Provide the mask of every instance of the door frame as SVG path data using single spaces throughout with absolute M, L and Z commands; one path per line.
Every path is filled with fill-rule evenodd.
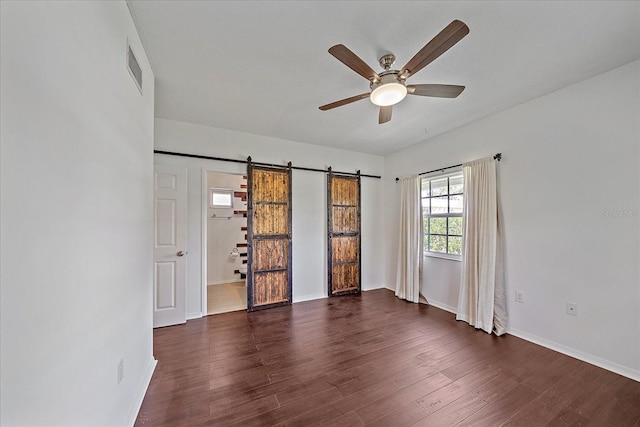
M 201 172 L 202 193 L 201 202 L 201 221 L 202 225 L 201 248 L 201 253 L 202 257 L 201 262 L 201 307 L 202 317 L 208 316 L 208 233 L 208 182 L 207 175 L 210 169 L 206 167 L 202 167 Z
M 211 166 L 219 166 L 218 161 L 213 161 L 217 165 L 207 166 L 201 168 L 201 226 L 202 233 L 201 238 L 201 317 L 208 316 L 208 225 L 208 215 L 209 195 L 207 181 L 207 175 L 209 172 L 245 176 L 249 170 L 234 169 L 221 167 L 215 168 Z

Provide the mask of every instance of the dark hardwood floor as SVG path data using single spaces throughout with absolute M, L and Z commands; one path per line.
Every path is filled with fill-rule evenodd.
M 137 426 L 241 425 L 246 426 L 348 426 L 461 425 L 506 426 L 583 425 L 606 426 L 640 426 L 640 383 L 512 336 L 496 337 L 476 330 L 465 323 L 455 321 L 454 315 L 431 306 L 413 304 L 398 300 L 389 290 L 375 290 L 356 295 L 306 302 L 254 313 L 238 312 L 217 315 L 154 331 L 154 349 L 158 364 L 136 422 Z

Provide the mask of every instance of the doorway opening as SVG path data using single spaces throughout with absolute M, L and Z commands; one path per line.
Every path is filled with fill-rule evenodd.
M 247 176 L 226 173 L 206 171 L 206 213 L 206 314 L 210 315 L 247 309 L 247 289 L 246 285 L 247 249 Z

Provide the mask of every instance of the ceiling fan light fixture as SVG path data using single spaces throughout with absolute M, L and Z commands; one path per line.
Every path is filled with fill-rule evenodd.
M 391 106 L 397 104 L 405 98 L 407 94 L 407 89 L 405 85 L 399 81 L 396 74 L 388 74 L 383 76 L 382 74 L 380 82 L 372 85 L 372 91 L 370 95 L 370 99 L 372 103 L 378 106 Z
M 379 64 L 385 71 L 377 73 L 359 57 L 345 46 L 341 44 L 333 45 L 328 52 L 345 65 L 369 81 L 370 92 L 357 95 L 318 107 L 321 111 L 325 111 L 351 103 L 369 97 L 373 104 L 380 107 L 378 124 L 387 123 L 391 118 L 392 106 L 402 101 L 408 94 L 420 96 L 444 98 L 455 98 L 464 90 L 464 86 L 453 85 L 431 84 L 406 85 L 406 80 L 428 65 L 465 37 L 469 32 L 468 26 L 462 21 L 454 20 L 427 43 L 399 70 L 390 68 L 395 64 L 395 55 L 388 53 L 379 58 Z

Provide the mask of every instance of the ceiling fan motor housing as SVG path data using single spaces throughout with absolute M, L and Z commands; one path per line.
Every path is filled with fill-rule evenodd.
M 370 85 L 372 91 L 370 97 L 371 102 L 379 106 L 388 106 L 396 104 L 406 97 L 407 91 L 405 80 L 399 77 L 399 70 L 387 70 L 387 71 L 380 73 L 380 81 L 372 81 Z

